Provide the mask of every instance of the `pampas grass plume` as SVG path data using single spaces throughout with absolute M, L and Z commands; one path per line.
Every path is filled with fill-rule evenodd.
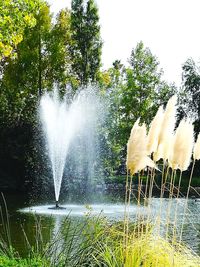
M 157 150 L 159 137 L 162 123 L 164 114 L 164 111 L 162 106 L 160 106 L 154 118 L 151 123 L 148 135 L 148 139 L 147 150 L 149 155 Z
M 194 128 L 192 124 L 189 120 L 190 119 L 182 119 L 177 129 L 175 134 L 173 148 L 171 153 L 169 163 L 173 170 L 174 169 L 179 169 L 182 171 L 184 171 L 188 169 L 191 159 L 194 142 Z
M 147 140 L 146 129 L 146 125 L 144 124 L 141 126 L 139 126 L 139 121 L 136 121 L 131 131 L 131 134 L 127 144 L 127 162 L 126 160 L 127 169 L 130 170 L 131 175 L 135 174 L 137 172 L 142 170 L 143 169 L 147 166 L 151 167 L 155 167 L 155 165 L 151 159 L 147 156 Z
M 196 143 L 195 143 L 193 156 L 194 160 L 199 160 L 200 158 L 200 134 L 199 132 L 197 139 Z
M 155 162 L 162 158 L 162 160 L 163 158 L 165 162 L 166 161 L 170 158 L 171 152 L 174 142 L 174 134 L 172 133 L 168 133 L 166 140 L 163 143 L 159 144 L 157 151 L 153 154 L 153 158 Z
M 156 161 L 160 159 L 161 158 L 163 158 L 165 161 L 169 159 L 170 151 L 170 143 L 173 139 L 173 134 L 175 125 L 176 117 L 175 119 L 176 111 L 177 96 L 175 95 L 171 97 L 168 102 L 165 110 L 162 122 L 160 134 L 158 140 L 158 148 L 154 156 L 154 158 Z

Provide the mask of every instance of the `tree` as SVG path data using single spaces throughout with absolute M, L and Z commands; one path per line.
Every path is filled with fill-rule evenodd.
M 71 65 L 71 60 L 69 50 L 70 45 L 71 41 L 71 33 L 70 29 L 71 15 L 69 9 L 62 9 L 57 16 L 55 25 L 53 26 L 48 43 L 47 48 L 49 55 L 49 61 L 48 78 L 51 88 L 54 83 L 58 84 L 60 88 L 65 88 L 67 83 L 69 83 L 72 74 Z
M 156 58 L 149 49 L 144 47 L 144 45 L 141 41 L 132 51 L 129 60 L 129 66 L 123 70 L 123 74 L 124 78 L 120 90 L 118 90 L 118 95 L 117 99 L 120 99 L 120 103 L 118 103 L 118 125 L 115 126 L 120 129 L 120 132 L 118 138 L 120 146 L 122 150 L 122 155 L 125 155 L 126 145 L 130 132 L 132 126 L 136 119 L 139 118 L 141 122 L 145 122 L 149 123 L 155 113 L 157 98 L 158 87 L 161 87 L 161 77 L 162 73 L 159 67 L 159 63 Z
M 98 83 L 105 103 L 105 110 L 107 109 L 108 113 L 106 117 L 106 121 L 104 126 L 101 132 L 102 137 L 99 139 L 103 140 L 101 145 L 102 147 L 102 152 L 105 153 L 103 157 L 104 159 L 104 173 L 107 175 L 113 175 L 120 171 L 119 170 L 121 165 L 122 155 L 122 150 L 124 149 L 121 144 L 121 139 L 120 118 L 120 109 L 123 86 L 124 86 L 124 77 L 125 65 L 121 64 L 120 60 L 113 61 L 113 66 L 107 70 L 103 72 L 99 72 L 98 77 Z
M 37 104 L 39 94 L 41 94 L 42 88 L 45 88 L 47 83 L 46 80 L 47 78 L 46 73 L 48 62 L 46 47 L 48 37 L 51 26 L 51 19 L 48 5 L 44 5 L 38 14 L 34 14 L 37 20 L 35 27 L 25 29 L 23 41 L 19 44 L 16 50 L 17 56 L 16 58 L 7 58 L 2 71 L 2 78 L 0 86 L 1 90 L 0 101 L 0 109 L 1 123 L 12 124 L 16 125 L 20 124 L 24 121 L 29 122 L 33 121 Z
M 182 67 L 182 87 L 180 88 L 179 97 L 180 108 L 179 111 L 179 120 L 183 118 L 184 117 L 188 117 L 192 119 L 194 125 L 195 137 L 198 137 L 197 136 L 200 131 L 200 65 L 195 62 L 192 58 L 188 58 Z M 200 163 L 196 161 L 194 171 L 194 175 L 199 176 L 200 174 Z M 189 172 L 188 175 L 189 177 Z
M 162 72 L 159 68 L 159 63 L 157 59 L 151 52 L 149 48 L 145 48 L 143 43 L 141 42 L 137 44 L 136 48 L 132 50 L 131 55 L 129 61 L 130 67 L 126 71 L 126 83 L 124 92 L 124 96 L 122 100 L 122 108 L 127 120 L 132 122 L 135 118 L 140 117 L 142 121 L 146 120 L 148 123 L 152 116 L 152 109 L 153 103 L 156 97 L 156 92 L 157 87 L 160 83 Z
M 47 50 L 49 61 L 48 72 L 47 74 L 49 83 L 48 87 L 53 87 L 54 84 L 58 85 L 59 89 L 65 93 L 66 85 L 71 85 L 72 88 L 77 88 L 79 84 L 75 74 L 73 73 L 72 68 L 72 59 L 70 55 L 71 35 L 71 12 L 67 8 L 62 10 L 58 14 L 56 18 L 56 22 L 53 26 L 50 35 L 47 46 Z
M 14 50 L 17 56 L 4 58 L 4 64 L 2 64 L 2 74 L 0 84 L 0 88 L 1 92 L 0 97 L 0 161 L 1 182 L 4 176 L 11 177 L 9 187 L 13 187 L 19 189 L 23 188 L 26 180 L 30 181 L 32 176 L 33 166 L 37 165 L 41 168 L 40 161 L 36 161 L 34 156 L 37 149 L 34 143 L 37 115 L 37 111 L 39 96 L 39 92 L 46 88 L 47 82 L 48 55 L 46 47 L 51 27 L 51 18 L 48 5 L 44 5 L 33 14 L 36 19 L 35 27 L 24 29 L 23 39 Z
M 101 64 L 101 56 L 102 42 L 100 36 L 100 31 L 98 9 L 94 1 L 95 0 L 88 0 L 85 7 L 84 0 L 72 0 L 71 11 L 71 23 L 72 39 L 71 48 L 72 68 L 74 72 L 77 76 L 79 80 L 81 85 L 86 85 L 91 82 L 95 82 L 97 77 L 98 72 Z
M 0 37 L 0 59 L 5 56 L 6 57 L 10 56 L 10 55 L 16 47 L 23 39 L 24 31 L 26 27 L 34 27 L 36 23 L 36 19 L 34 16 L 35 12 L 43 5 L 43 1 L 39 0 L 22 0 L 18 1 L 4 0 L 0 0 L 0 30 L 1 28 Z
M 196 133 L 200 131 L 200 66 L 197 65 L 194 60 L 190 58 L 184 64 L 182 68 L 183 69 L 182 78 L 182 89 L 180 95 L 180 100 L 182 107 L 182 113 L 192 117 L 193 118 L 195 118 L 194 124 Z

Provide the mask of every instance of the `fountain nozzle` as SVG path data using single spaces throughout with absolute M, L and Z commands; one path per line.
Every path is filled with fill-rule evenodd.
M 57 199 L 54 207 L 49 207 L 48 209 L 58 210 L 61 209 L 67 209 L 64 207 L 59 206 L 59 201 L 58 203 Z

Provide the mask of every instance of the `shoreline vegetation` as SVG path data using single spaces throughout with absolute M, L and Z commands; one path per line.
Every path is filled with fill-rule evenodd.
M 129 233 L 126 248 L 124 246 L 124 225 L 124 221 L 112 222 L 106 219 L 103 214 L 92 216 L 88 208 L 88 212 L 79 222 L 74 222 L 69 214 L 62 222 L 59 228 L 55 231 L 46 224 L 45 228 L 52 240 L 46 240 L 43 235 L 42 230 L 44 226 L 39 216 L 35 215 L 35 240 L 32 244 L 29 239 L 29 235 L 22 228 L 25 245 L 27 249 L 27 255 L 22 257 L 12 246 L 12 237 L 9 230 L 9 219 L 6 214 L 1 218 L 5 232 L 1 232 L 0 245 L 0 267 L 79 267 L 83 266 L 100 267 L 116 267 L 120 266 L 129 267 L 149 266 L 156 267 L 180 267 L 184 266 L 189 267 L 200 267 L 200 257 L 184 244 L 175 241 L 171 242 L 160 236 L 152 221 L 147 224 L 143 217 L 136 222 L 129 222 Z
M 49 234 L 52 240 L 45 240 L 42 233 L 43 226 L 39 216 L 35 216 L 35 241 L 31 244 L 28 233 L 23 232 L 25 245 L 27 249 L 27 255 L 22 257 L 12 246 L 12 236 L 9 236 L 9 227 L 8 218 L 3 217 L 4 233 L 0 239 L 0 267 L 79 267 L 83 266 L 100 267 L 116 267 L 120 266 L 129 267 L 149 266 L 162 267 L 180 267 L 184 266 L 189 267 L 200 267 L 200 257 L 184 244 L 175 241 L 171 242 L 160 236 L 154 224 L 149 222 L 147 225 L 143 218 L 135 222 L 129 222 L 129 231 L 126 249 L 124 246 L 124 225 L 124 221 L 112 222 L 108 221 L 102 214 L 95 216 L 91 215 L 88 209 L 88 214 L 79 221 L 74 223 L 69 214 L 62 222 L 59 228 L 56 232 L 49 227 Z M 45 228 L 48 228 L 47 224 Z

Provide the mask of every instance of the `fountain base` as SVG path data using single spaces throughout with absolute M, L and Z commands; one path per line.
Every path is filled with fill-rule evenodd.
M 66 209 L 66 208 L 59 206 L 58 200 L 57 202 L 56 200 L 56 205 L 52 207 L 47 208 L 49 209 L 56 210 L 62 210 Z

